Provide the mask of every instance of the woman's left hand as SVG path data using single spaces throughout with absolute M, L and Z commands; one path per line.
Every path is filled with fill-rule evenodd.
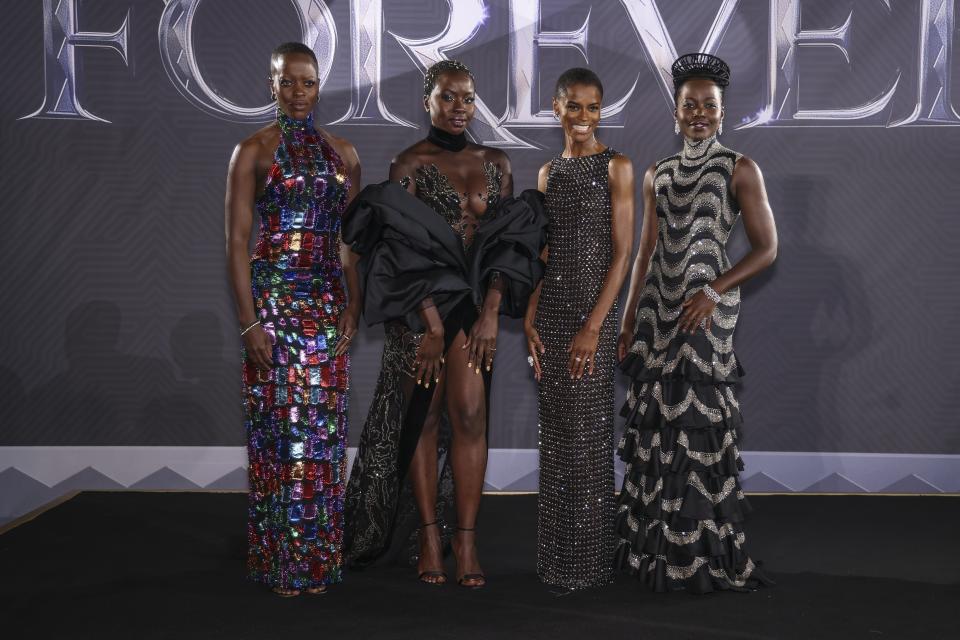
M 701 325 L 707 331 L 711 326 L 711 317 L 716 304 L 708 298 L 701 290 L 682 303 L 683 311 L 680 316 L 678 325 L 681 332 L 693 334 L 697 329 Z
M 594 330 L 585 325 L 578 332 L 572 340 L 567 350 L 569 354 L 568 367 L 572 378 L 580 379 L 586 373 L 592 375 L 594 371 L 594 365 L 596 353 L 598 347 L 599 331 Z
M 499 317 L 497 310 L 488 311 L 485 309 L 474 323 L 462 348 L 468 350 L 468 366 L 474 368 L 475 373 L 480 374 L 482 365 L 489 373 L 492 369 L 493 360 L 495 356 Z
M 348 304 L 346 308 L 341 312 L 337 327 L 337 331 L 339 338 L 334 350 L 334 357 L 337 357 L 347 352 L 358 330 L 358 324 L 360 315 L 360 311 L 357 305 Z

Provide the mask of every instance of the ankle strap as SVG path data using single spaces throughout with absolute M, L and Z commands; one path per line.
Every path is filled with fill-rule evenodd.
M 475 527 L 471 528 L 466 528 L 458 526 L 457 525 L 456 530 L 461 531 L 476 531 L 476 529 Z
M 424 523 L 420 525 L 421 529 L 429 526 L 438 525 L 438 521 L 434 519 L 434 521 L 428 523 Z

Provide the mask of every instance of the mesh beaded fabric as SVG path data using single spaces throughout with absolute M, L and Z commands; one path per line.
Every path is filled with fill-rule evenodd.
M 542 373 L 539 389 L 539 429 L 538 576 L 547 584 L 572 589 L 605 585 L 613 580 L 614 519 L 613 423 L 617 304 L 613 305 L 601 326 L 593 373 L 576 380 L 570 378 L 566 348 L 595 305 L 612 260 L 611 205 L 608 177 L 609 165 L 616 152 L 608 148 L 596 155 L 568 158 L 557 156 L 552 160 L 545 195 L 545 207 L 549 221 L 548 232 L 549 254 L 534 325 L 546 349 L 540 359 Z

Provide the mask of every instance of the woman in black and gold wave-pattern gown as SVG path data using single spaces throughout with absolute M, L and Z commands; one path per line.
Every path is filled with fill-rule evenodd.
M 530 192 L 514 200 L 509 160 L 502 151 L 467 142 L 465 132 L 474 111 L 474 80 L 463 64 L 445 61 L 431 67 L 425 78 L 424 105 L 432 120 L 430 135 L 401 153 L 390 167 L 390 182 L 369 187 L 359 195 L 344 223 L 345 237 L 362 257 L 360 267 L 364 290 L 364 314 L 368 323 L 385 322 L 386 334 L 381 371 L 348 485 L 345 506 L 345 556 L 355 568 L 377 561 L 417 562 L 420 580 L 435 585 L 446 581 L 443 565 L 444 542 L 452 538 L 459 584 L 476 588 L 486 583 L 475 548 L 476 520 L 487 460 L 487 402 L 500 313 L 522 314 L 530 291 L 543 274 L 539 255 L 545 233 L 539 192 Z
M 744 373 L 731 344 L 740 306 L 739 284 L 773 263 L 776 253 L 776 231 L 759 169 L 750 159 L 719 144 L 717 137 L 722 129 L 722 99 L 730 71 L 720 59 L 704 54 L 687 54 L 674 63 L 677 133 L 683 133 L 683 150 L 649 167 L 642 186 L 645 206 L 640 250 L 636 259 L 619 342 L 621 369 L 632 379 L 624 411 L 626 430 L 617 452 L 627 465 L 616 524 L 619 539 L 616 564 L 657 591 L 684 589 L 700 593 L 720 589 L 748 589 L 768 582 L 746 551 L 742 521 L 749 508 L 737 479 L 743 466 L 737 446 L 742 419 L 734 387 Z M 731 266 L 724 247 L 734 225 L 741 216 L 752 249 L 735 265 Z

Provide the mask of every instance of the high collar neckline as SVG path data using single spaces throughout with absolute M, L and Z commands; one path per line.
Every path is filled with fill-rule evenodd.
M 456 152 L 462 151 L 467 145 L 466 132 L 455 135 L 431 125 L 427 138 L 428 141 L 445 150 Z
M 291 117 L 278 107 L 277 110 L 277 121 L 284 134 L 290 135 L 299 132 L 305 132 L 313 128 L 314 122 L 313 114 L 311 113 L 304 119 L 296 119 Z
M 683 147 L 681 154 L 684 159 L 689 160 L 695 160 L 703 158 L 716 142 L 718 137 L 715 134 L 707 138 L 700 140 L 693 140 L 685 136 Z

